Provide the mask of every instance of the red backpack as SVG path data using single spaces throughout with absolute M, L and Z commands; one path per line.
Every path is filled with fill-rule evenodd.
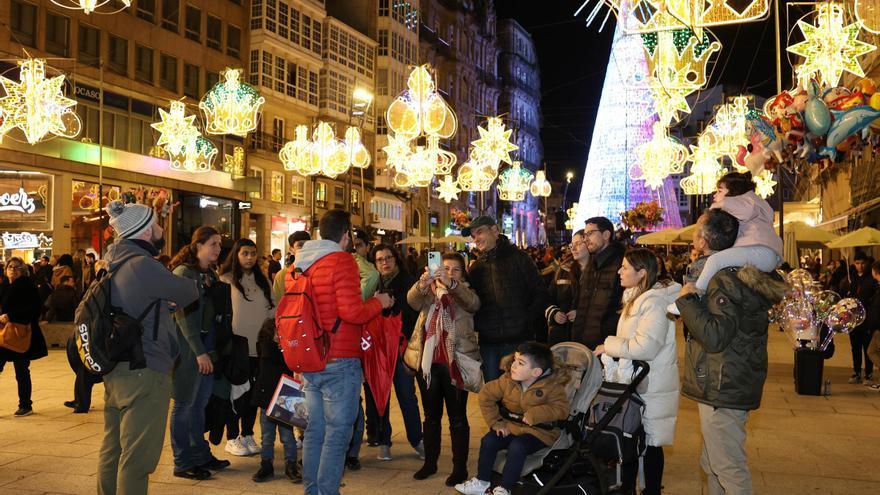
M 285 293 L 279 302 L 276 311 L 276 328 L 279 338 L 279 344 L 287 367 L 294 372 L 318 372 L 325 369 L 332 343 L 332 339 L 341 324 L 341 319 L 337 317 L 335 324 L 329 332 L 322 328 L 315 302 L 313 287 L 309 277 L 299 269 L 293 269 L 286 276 Z

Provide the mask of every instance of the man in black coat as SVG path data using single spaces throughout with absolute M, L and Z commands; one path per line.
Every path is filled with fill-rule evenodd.
M 616 331 L 623 292 L 618 273 L 623 261 L 625 250 L 621 244 L 613 240 L 614 227 L 611 221 L 604 217 L 594 217 L 587 220 L 583 233 L 590 255 L 590 261 L 583 271 L 580 283 L 580 294 L 574 314 L 568 317 L 574 321 L 571 331 L 571 339 L 593 349 L 604 341 L 607 336 L 614 335 Z
M 474 219 L 469 226 L 462 230 L 463 236 L 472 236 L 481 255 L 471 267 L 468 276 L 472 287 L 479 297 L 482 306 L 474 317 L 475 329 L 478 334 L 484 377 L 487 382 L 498 378 L 501 373 L 499 368 L 502 357 L 513 352 L 520 343 L 535 340 L 537 319 L 542 318 L 547 305 L 547 290 L 535 264 L 528 254 L 511 244 L 505 235 L 501 235 L 494 219 L 487 216 L 481 216 Z
M 75 314 L 79 301 L 76 290 L 74 277 L 66 275 L 61 277 L 61 284 L 52 293 L 46 301 L 45 305 L 46 311 L 46 320 L 50 322 L 73 322 Z
M 862 382 L 862 377 L 869 386 L 873 379 L 873 363 L 868 354 L 868 345 L 871 339 L 871 329 L 864 323 L 851 330 L 849 334 L 851 346 L 854 373 L 849 380 L 849 383 L 857 384 Z M 869 259 L 864 253 L 860 252 L 854 256 L 855 274 L 852 276 L 846 296 L 858 299 L 866 309 L 870 307 L 876 288 L 876 283 L 871 274 L 871 268 Z M 863 358 L 865 375 L 861 374 Z

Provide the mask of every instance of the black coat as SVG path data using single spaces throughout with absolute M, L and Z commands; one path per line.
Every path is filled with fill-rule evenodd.
M 45 303 L 46 309 L 46 320 L 53 322 L 73 322 L 75 314 L 79 301 L 76 289 L 70 286 L 62 285 L 54 290 Z
M 469 274 L 470 286 L 477 294 L 481 303 L 481 307 L 474 317 L 474 326 L 479 335 L 479 344 L 511 344 L 534 340 L 537 321 L 542 317 L 547 305 L 547 291 L 536 266 L 529 255 L 509 243 L 508 239 L 501 235 L 495 248 L 481 255 L 471 268 Z
M 30 277 L 20 277 L 12 283 L 4 282 L 0 289 L 0 312 L 7 315 L 12 322 L 31 325 L 32 335 L 30 349 L 24 353 L 17 353 L 4 348 L 0 348 L 0 359 L 8 360 L 25 359 L 36 360 L 48 355 L 46 342 L 39 326 L 39 321 L 42 307 L 37 289 Z
M 548 328 L 548 344 L 552 345 L 571 340 L 571 321 L 560 325 L 555 322 L 555 315 L 559 312 L 566 313 L 575 308 L 579 293 L 579 278 L 581 271 L 577 261 L 572 260 L 558 268 L 549 283 L 548 292 L 550 305 L 545 312 Z
M 851 283 L 847 292 L 847 297 L 857 298 L 863 305 L 867 313 L 870 309 L 875 295 L 877 292 L 877 285 L 871 274 L 870 268 L 862 275 L 854 274 L 851 279 Z M 866 322 L 853 329 L 853 332 L 869 332 L 873 330 L 867 323 L 868 314 L 866 314 Z
M 407 295 L 410 288 L 415 284 L 417 280 L 407 272 L 401 269 L 397 275 L 387 284 L 380 278 L 379 291 L 387 293 L 393 296 L 395 300 L 394 306 L 384 311 L 384 315 L 401 313 L 402 321 L 402 334 L 409 340 L 412 336 L 413 331 L 418 317 L 418 312 L 413 309 L 407 302 Z
M 264 339 L 257 342 L 257 351 L 259 359 L 259 370 L 257 374 L 257 378 L 251 395 L 252 405 L 266 409 L 268 407 L 282 374 L 286 374 L 292 377 L 292 372 L 285 364 L 282 353 L 277 343 L 271 340 Z
M 583 271 L 579 290 L 580 294 L 576 308 L 577 314 L 571 332 L 571 339 L 587 346 L 592 349 L 603 342 L 606 337 L 616 334 L 620 306 L 623 293 L 618 272 L 623 261 L 625 250 L 621 244 L 613 242 L 602 251 L 591 257 L 590 262 Z

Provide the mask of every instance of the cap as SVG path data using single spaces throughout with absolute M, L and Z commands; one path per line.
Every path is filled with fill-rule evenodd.
M 107 205 L 106 210 L 110 217 L 109 223 L 120 238 L 129 239 L 140 237 L 147 229 L 151 228 L 154 218 L 154 212 L 152 208 L 141 204 L 126 204 L 117 200 L 111 202 Z
M 484 216 L 479 216 L 472 220 L 470 224 L 461 230 L 462 236 L 469 237 L 474 229 L 484 226 L 492 226 L 497 225 L 496 220 L 491 217 L 483 215 Z

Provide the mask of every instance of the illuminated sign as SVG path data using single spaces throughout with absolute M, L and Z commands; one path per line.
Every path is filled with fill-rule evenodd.
M 18 191 L 14 193 L 6 193 L 0 194 L 0 211 L 14 211 L 32 215 L 36 208 L 34 201 L 23 188 L 20 187 Z
M 38 236 L 27 232 L 15 233 L 3 232 L 2 238 L 4 249 L 30 249 L 40 247 L 40 242 Z

